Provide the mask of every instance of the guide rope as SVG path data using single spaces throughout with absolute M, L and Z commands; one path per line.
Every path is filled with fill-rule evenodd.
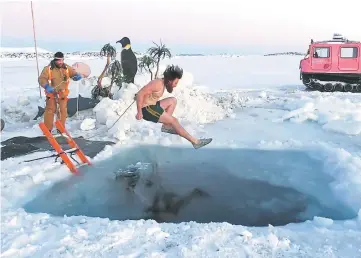
M 113 124 L 113 125 L 109 127 L 106 131 L 106 132 L 110 130 L 120 119 L 136 101 L 137 100 L 133 100 L 133 101 L 125 110 L 118 118 Z M 103 133 L 104 133 L 103 131 L 101 132 L 99 132 L 90 137 L 87 137 L 87 139 L 90 139 L 94 137 Z

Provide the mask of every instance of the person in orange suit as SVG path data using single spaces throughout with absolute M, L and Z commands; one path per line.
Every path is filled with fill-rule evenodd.
M 77 81 L 83 78 L 83 76 L 75 71 L 72 67 L 64 63 L 64 54 L 61 52 L 56 52 L 53 59 L 50 64 L 44 67 L 38 79 L 40 85 L 44 88 L 46 96 L 46 105 L 44 115 L 44 123 L 51 133 L 52 132 L 54 121 L 54 116 L 56 112 L 64 128 L 67 117 L 67 104 L 69 92 L 69 87 L 70 79 Z

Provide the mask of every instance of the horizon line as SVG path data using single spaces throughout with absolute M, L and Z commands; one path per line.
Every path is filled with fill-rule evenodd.
M 163 42 L 174 54 L 188 54 L 192 53 L 207 54 L 220 54 L 229 53 L 242 55 L 251 54 L 263 54 L 279 52 L 304 52 L 308 46 L 292 45 L 286 45 L 280 44 L 276 45 L 270 44 L 248 45 L 235 45 L 231 44 L 227 45 L 221 44 L 188 44 L 190 43 L 182 44 L 181 43 L 175 44 L 169 44 Z M 95 52 L 100 51 L 105 44 L 109 43 L 118 50 L 122 47 L 115 42 L 111 43 L 108 41 L 55 41 L 38 39 L 36 44 L 39 49 L 43 49 L 50 52 L 54 52 L 58 51 L 65 52 Z M 1 47 L 8 48 L 26 48 L 35 47 L 34 40 L 31 38 L 24 38 L 6 37 L 1 40 Z M 153 41 L 149 42 L 139 41 L 133 41 L 131 43 L 133 51 L 138 52 L 146 52 L 149 48 L 153 46 Z

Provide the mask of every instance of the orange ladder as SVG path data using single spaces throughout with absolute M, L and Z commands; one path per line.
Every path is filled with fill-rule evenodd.
M 39 126 L 43 133 L 46 137 L 49 142 L 58 154 L 57 156 L 60 157 L 70 170 L 71 172 L 76 174 L 79 172 L 77 166 L 69 159 L 72 158 L 76 162 L 77 162 L 79 166 L 86 165 L 86 164 L 91 165 L 90 161 L 87 158 L 66 129 L 65 129 L 60 120 L 56 120 L 55 125 L 58 130 L 61 134 L 59 136 L 55 136 L 51 134 L 51 133 L 43 122 L 39 122 Z M 64 151 L 60 144 L 57 142 L 56 137 L 60 136 L 65 137 L 68 145 L 72 148 Z M 75 160 L 72 156 L 73 153 L 77 154 L 82 163 L 81 165 L 77 160 Z M 71 154 L 69 158 L 68 154 Z

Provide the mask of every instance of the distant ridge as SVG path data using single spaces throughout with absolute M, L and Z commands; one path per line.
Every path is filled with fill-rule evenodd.
M 36 58 L 35 48 L 33 47 L 14 48 L 8 47 L 0 47 L 0 58 L 17 59 L 32 59 Z M 66 58 L 72 57 L 87 58 L 100 58 L 100 50 L 98 51 L 81 51 L 67 52 L 63 52 Z M 38 58 L 51 59 L 53 58 L 54 52 L 49 51 L 41 48 L 37 48 Z M 180 54 L 176 54 L 173 56 L 206 56 L 198 53 L 182 53 Z M 141 56 L 144 54 L 142 53 L 135 53 L 136 55 Z
M 36 58 L 36 53 L 28 52 L 1 52 L 0 54 L 0 58 L 5 58 L 24 59 L 31 59 Z M 65 58 L 74 57 L 82 57 L 80 58 L 86 57 L 90 58 L 91 57 L 100 57 L 100 51 L 96 52 L 64 52 Z M 38 52 L 38 58 L 43 59 L 41 58 L 48 59 L 52 59 L 54 55 L 55 54 L 51 52 L 47 53 L 44 53 Z
M 196 54 L 178 54 L 175 56 L 206 56 L 204 54 L 200 54 L 194 53 Z
M 278 53 L 273 53 L 263 55 L 265 56 L 271 56 L 286 55 L 291 55 L 304 56 L 305 54 L 306 53 L 296 52 L 280 52 Z

